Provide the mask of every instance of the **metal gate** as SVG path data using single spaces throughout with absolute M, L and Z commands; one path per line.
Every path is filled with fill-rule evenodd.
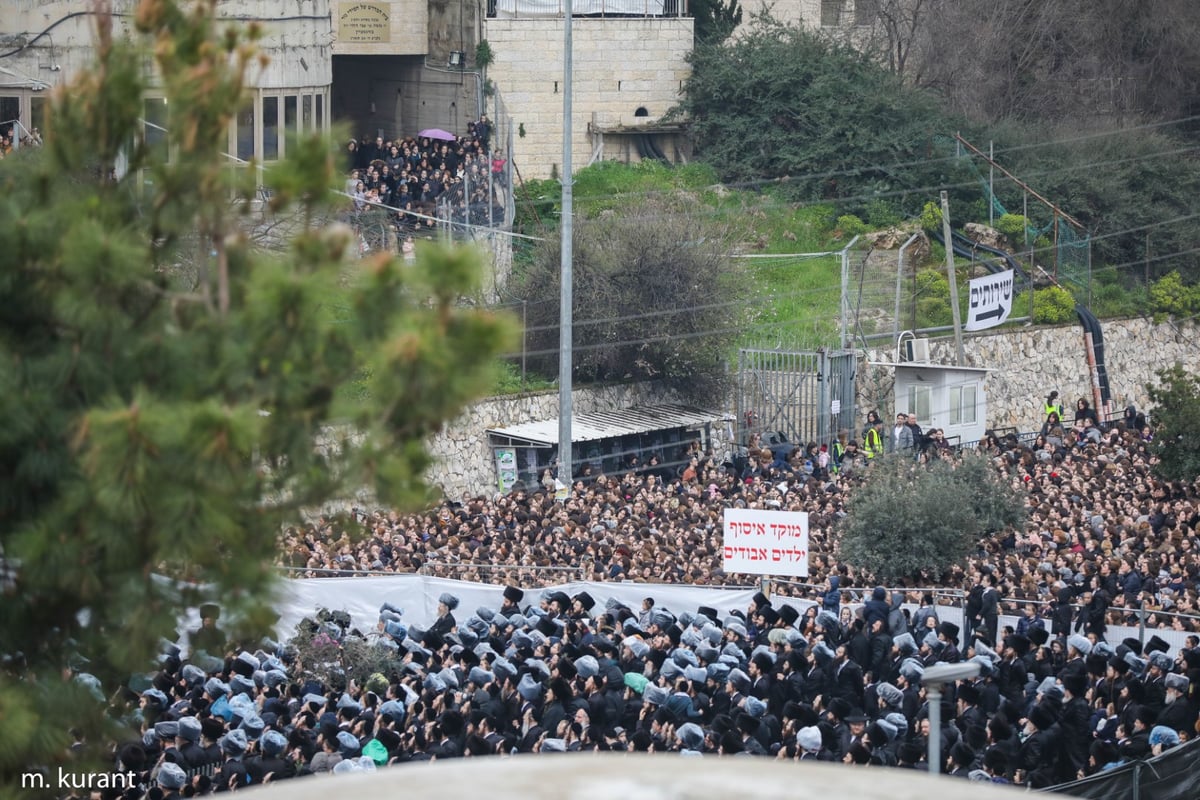
M 822 350 L 811 352 L 739 349 L 737 407 L 739 431 L 738 443 L 744 445 L 752 433 L 759 433 L 765 443 L 772 443 L 781 432 L 787 441 L 802 446 L 807 443 L 832 444 L 841 428 L 855 430 L 855 385 L 856 357 L 853 350 L 830 352 Z

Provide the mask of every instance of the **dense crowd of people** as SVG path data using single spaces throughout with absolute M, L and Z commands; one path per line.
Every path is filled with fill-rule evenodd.
M 99 796 L 172 800 L 327 773 L 335 776 L 441 759 L 569 752 L 651 752 L 689 757 L 756 757 L 926 770 L 929 737 L 939 737 L 942 772 L 972 780 L 1046 788 L 1179 746 L 1197 735 L 1200 641 L 1193 635 L 1174 658 L 1159 637 L 1108 644 L 1091 635 L 1057 636 L 1038 618 L 997 640 L 938 619 L 934 608 L 907 620 L 880 586 L 844 625 L 837 593 L 805 614 L 785 600 L 756 594 L 747 608 L 665 609 L 648 596 L 639 608 L 549 589 L 536 597 L 512 586 L 497 591 L 498 604 L 463 612 L 455 595 L 440 595 L 437 620 L 425 629 L 405 623 L 404 610 L 383 602 L 376 619 L 353 621 L 342 611 L 304 620 L 297 638 L 285 646 L 265 640 L 247 648 L 224 640 L 213 607 L 201 612 L 206 622 L 191 637 L 195 650 L 184 660 L 176 647 L 165 646 L 158 671 L 140 690 L 119 692 L 111 708 L 141 734 L 112 748 L 114 770 L 128 782 Z M 949 686 L 941 702 L 939 729 L 933 730 L 923 675 L 935 663 L 977 664 L 978 676 Z M 306 663 L 311 647 L 348 648 L 353 641 L 383 657 L 379 671 L 355 680 L 348 665 Z
M 543 586 L 563 582 L 562 565 L 580 565 L 579 575 L 590 580 L 714 585 L 751 583 L 750 578 L 721 571 L 722 511 L 728 506 L 806 511 L 810 516 L 810 572 L 819 584 L 833 578 L 845 601 L 860 599 L 874 577 L 836 560 L 836 523 L 869 466 L 871 452 L 843 434 L 831 449 L 816 446 L 750 449 L 724 462 L 692 445 L 675 460 L 681 469 L 649 462 L 614 475 L 580 474 L 567 501 L 555 501 L 552 487 L 520 487 L 509 495 L 448 501 L 424 513 L 361 512 L 361 532 L 331 516 L 289 529 L 281 536 L 281 562 L 299 575 L 354 574 L 358 572 L 415 572 L 482 582 Z M 977 445 L 1006 477 L 1025 486 L 1028 516 L 1024 526 L 987 539 L 968 563 L 944 575 L 921 575 L 904 599 L 921 602 L 919 587 L 952 587 L 967 593 L 970 604 L 987 588 L 995 592 L 1001 612 L 1017 614 L 1028 604 L 1053 623 L 1056 636 L 1077 628 L 1102 635 L 1107 625 L 1138 624 L 1138 611 L 1148 612 L 1147 626 L 1197 631 L 1197 595 L 1200 573 L 1199 511 L 1194 486 L 1161 481 L 1152 475 L 1150 446 L 1142 430 L 1122 422 L 1102 431 L 1082 423 L 1063 434 L 1057 428 L 1031 442 L 990 433 Z M 909 451 L 918 459 L 958 457 L 935 437 L 918 436 Z M 816 600 L 824 588 L 780 585 L 780 590 Z M 884 432 L 885 445 L 899 440 L 894 432 Z M 866 431 L 883 428 L 876 414 Z
M 508 165 L 501 148 L 492 148 L 492 126 L 485 113 L 478 121 L 469 122 L 466 135 L 452 137 L 444 132 L 425 131 L 430 135 L 388 139 L 382 136 L 349 140 L 346 149 L 346 194 L 354 199 L 356 213 L 381 206 L 396 209 L 391 215 L 394 227 L 401 233 L 407 235 L 434 231 L 439 220 L 456 224 L 493 225 L 505 222 L 504 204 Z
M 972 780 L 1042 788 L 1097 774 L 1181 745 L 1200 735 L 1200 637 L 1190 632 L 1177 650 L 1156 634 L 1116 641 L 1107 626 L 1129 623 L 1136 608 L 1151 610 L 1147 625 L 1193 629 L 1198 561 L 1194 487 L 1156 480 L 1146 433 L 1133 415 L 1115 426 L 1052 427 L 1037 441 L 989 434 L 978 445 L 1001 472 L 1028 491 L 1028 524 L 990 539 L 965 566 L 945 576 L 922 576 L 928 585 L 961 583 L 966 597 L 960 626 L 928 590 L 872 586 L 871 577 L 834 560 L 834 525 L 875 455 L 842 432 L 833 448 L 750 445 L 722 463 L 693 443 L 670 465 L 653 458 L 612 477 L 583 470 L 565 501 L 543 487 L 523 487 L 509 495 L 444 503 L 424 514 L 363 513 L 361 539 L 326 518 L 283 534 L 284 559 L 313 574 L 425 570 L 495 583 L 496 603 L 465 612 L 453 594 L 440 595 L 435 622 L 422 628 L 387 601 L 369 621 L 325 610 L 303 621 L 289 641 L 234 642 L 221 631 L 217 606 L 201 608 L 202 626 L 189 635 L 190 653 L 165 643 L 157 672 L 112 694 L 86 673 L 74 675 L 140 738 L 100 746 L 123 780 L 99 796 L 171 800 L 326 773 L 336 776 L 446 758 L 603 751 L 655 752 L 690 757 L 763 757 L 938 771 Z M 728 506 L 806 510 L 811 516 L 812 570 L 821 584 L 756 595 L 748 607 L 665 608 L 649 585 L 666 581 L 704 586 L 740 580 L 720 571 L 721 510 Z M 528 565 L 580 564 L 592 580 L 645 582 L 648 594 L 636 608 L 611 598 L 532 587 Z M 934 664 L 974 664 L 979 675 L 947 686 L 935 731 L 922 675 Z M 957 458 L 926 433 L 890 431 L 884 445 L 914 459 Z M 938 737 L 941 764 L 926 761 L 930 737 Z M 1000 613 L 1017 611 L 1017 623 L 1000 627 Z M 1167 621 L 1153 615 L 1169 609 L 1184 613 Z M 875 414 L 867 430 L 883 427 Z

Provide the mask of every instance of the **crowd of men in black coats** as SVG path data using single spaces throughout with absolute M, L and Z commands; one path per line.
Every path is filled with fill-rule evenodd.
M 139 728 L 140 738 L 113 746 L 114 770 L 137 774 L 136 786 L 107 795 L 170 800 L 323 773 L 342 774 L 435 759 L 576 751 L 648 751 L 686 756 L 755 756 L 925 770 L 928 737 L 940 737 L 943 772 L 976 780 L 1047 787 L 1177 746 L 1197 734 L 1196 680 L 1200 680 L 1200 643 L 1193 636 L 1173 659 L 1159 637 L 1111 645 L 1080 634 L 1053 639 L 1045 622 L 1032 615 L 995 643 L 982 628 L 965 638 L 957 625 L 936 619 L 936 610 L 899 617 L 882 587 L 842 622 L 837 604 L 807 608 L 758 594 L 746 609 L 667 610 L 647 597 L 639 609 L 548 589 L 535 598 L 506 586 L 497 607 L 480 607 L 457 621 L 458 598 L 442 594 L 436 622 L 426 629 L 404 623 L 403 610 L 384 602 L 376 619 L 357 627 L 345 612 L 325 613 L 304 621 L 296 638 L 282 645 L 265 639 L 252 649 L 222 641 L 211 609 L 194 639 L 218 656 L 197 648 L 186 659 L 175 645 L 164 646 L 159 668 L 138 691 L 124 690 L 131 707 L 111 709 Z M 964 661 L 978 663 L 979 677 L 950 687 L 941 702 L 942 729 L 933 732 L 922 674 L 933 664 Z M 366 677 L 341 657 L 315 664 L 314 652 L 350 653 L 354 645 L 385 665 Z

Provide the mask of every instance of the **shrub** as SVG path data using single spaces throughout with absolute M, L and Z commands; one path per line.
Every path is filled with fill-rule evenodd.
M 1022 215 L 1007 213 L 1000 216 L 996 221 L 995 228 L 1009 238 L 1010 240 L 1023 242 L 1028 220 Z
M 1074 317 L 1076 304 L 1073 296 L 1066 290 L 1059 287 L 1048 287 L 1034 291 L 1034 322 L 1038 324 L 1059 324 L 1070 322 Z
M 943 226 L 943 218 L 941 210 L 938 204 L 931 201 L 926 203 L 920 216 L 920 222 L 922 229 L 932 232 L 940 233 Z
M 880 198 L 873 198 L 867 204 L 865 210 L 867 221 L 871 227 L 878 229 L 893 227 L 901 223 L 903 218 L 894 204 Z
M 1149 291 L 1151 307 L 1156 314 L 1166 314 L 1174 316 L 1187 316 L 1195 313 L 1200 306 L 1200 287 L 1186 285 L 1178 271 L 1174 270 L 1151 283 Z
M 844 236 L 849 237 L 857 236 L 865 233 L 868 229 L 867 225 L 856 215 L 848 214 L 846 215 L 838 216 L 836 229 Z
M 986 457 L 967 452 L 958 466 L 939 460 L 921 466 L 906 456 L 894 454 L 874 461 L 862 487 L 857 489 L 848 503 L 847 514 L 838 526 L 841 532 L 840 553 L 842 561 L 872 573 L 876 580 L 893 581 L 924 576 L 933 580 L 972 553 L 983 535 L 1020 523 L 1024 513 L 1023 494 L 1002 478 Z

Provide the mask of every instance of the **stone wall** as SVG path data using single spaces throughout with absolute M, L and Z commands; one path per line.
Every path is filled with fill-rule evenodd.
M 985 383 L 988 399 L 989 427 L 1014 426 L 1023 431 L 1037 430 L 1044 420 L 1041 407 L 1045 396 L 1052 390 L 1058 391 L 1068 419 L 1073 419 L 1074 402 L 1081 397 L 1093 401 L 1082 326 L 1076 325 L 1028 327 L 996 333 L 964 334 L 965 365 L 992 369 Z M 1107 371 L 1112 395 L 1111 407 L 1116 412 L 1131 404 L 1145 410 L 1149 404 L 1146 386 L 1156 381 L 1155 371 L 1179 363 L 1192 372 L 1200 369 L 1200 327 L 1193 323 L 1154 323 L 1150 319 L 1135 319 L 1102 321 Z M 891 393 L 890 369 L 863 365 L 858 374 L 858 405 L 861 417 L 876 407 L 887 420 L 896 411 Z M 954 353 L 953 336 L 931 339 L 931 363 L 952 364 Z M 894 352 L 881 350 L 869 353 L 869 361 L 892 361 Z
M 573 166 L 577 169 L 587 165 L 593 151 L 588 126 L 594 115 L 603 116 L 607 124 L 631 123 L 638 108 L 645 108 L 651 118 L 658 118 L 678 102 L 682 83 L 691 73 L 685 59 L 692 46 L 692 20 L 688 18 L 576 18 L 573 30 Z M 526 136 L 514 138 L 512 157 L 525 180 L 549 177 L 553 165 L 562 166 L 562 131 L 563 27 L 561 19 L 486 19 L 485 36 L 494 54 L 494 62 L 488 69 L 488 76 L 501 91 L 515 127 L 523 127 Z

